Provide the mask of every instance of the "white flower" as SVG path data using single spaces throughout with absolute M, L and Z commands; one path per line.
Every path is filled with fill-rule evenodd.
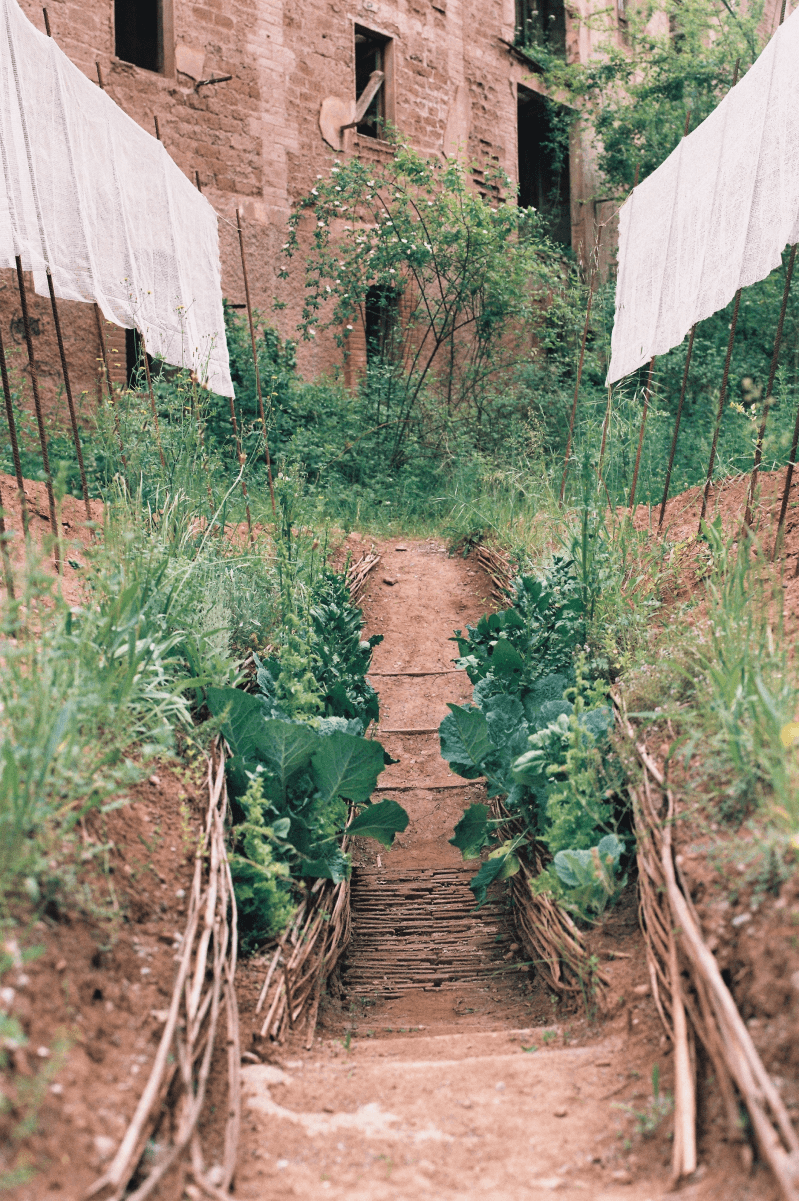
M 367 181 L 367 186 L 369 187 L 373 187 L 376 181 L 372 180 L 368 180 L 370 181 Z
M 324 227 L 325 223 L 324 220 L 318 220 L 317 222 L 317 226 L 320 227 Z
M 407 244 L 407 239 L 403 238 L 400 239 L 400 240 L 403 244 Z
M 313 195 L 318 195 L 318 191 L 316 188 L 312 188 L 311 190 Z
M 345 327 L 349 330 L 352 330 L 353 328 L 354 327 L 350 324 L 349 324 Z

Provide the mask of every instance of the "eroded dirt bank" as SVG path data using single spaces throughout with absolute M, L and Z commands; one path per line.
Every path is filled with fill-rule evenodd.
M 646 965 L 632 894 L 610 915 L 592 944 L 612 980 L 608 1013 L 590 1023 L 581 1013 L 563 1011 L 522 961 L 501 903 L 472 915 L 465 867 L 447 839 L 465 806 L 481 798 L 480 787 L 456 780 L 440 758 L 435 732 L 450 700 L 463 703 L 471 693 L 466 675 L 451 674 L 452 631 L 491 607 L 482 574 L 434 542 L 387 542 L 364 607 L 368 632 L 385 634 L 374 655 L 374 682 L 381 694 L 381 741 L 399 762 L 385 771 L 382 789 L 407 807 L 412 822 L 390 852 L 360 846 L 353 883 L 353 939 L 343 974 L 345 1002 L 327 1009 L 312 1051 L 251 1043 L 262 1062 L 246 1065 L 244 1129 L 235 1193 L 246 1199 L 325 1196 L 362 1199 L 535 1198 L 557 1190 L 563 1197 L 655 1201 L 669 1194 L 669 1117 L 652 1137 L 641 1136 L 651 1109 L 653 1066 L 658 1065 L 663 1093 L 671 1088 L 670 1051 L 648 992 Z M 692 1201 L 765 1201 L 775 1194 L 765 1171 L 743 1176 L 731 1147 L 700 1142 L 700 1170 L 679 1192 Z M 251 1038 L 259 965 L 252 961 L 243 972 L 241 993 L 245 1035 Z M 444 671 L 441 675 L 393 674 Z

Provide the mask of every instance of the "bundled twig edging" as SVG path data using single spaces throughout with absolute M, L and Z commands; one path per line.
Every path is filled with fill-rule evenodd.
M 256 1008 L 256 1013 L 266 1012 L 259 1035 L 280 1042 L 289 1030 L 297 1030 L 304 1020 L 305 1048 L 311 1050 L 324 985 L 337 966 L 349 941 L 351 925 L 349 880 L 335 883 L 321 879 L 316 881 L 298 907 L 283 935 L 274 948 Z
M 519 848 L 516 852 L 520 860 L 520 869 L 511 879 L 514 921 L 525 950 L 538 969 L 546 974 L 549 987 L 558 995 L 580 995 L 586 1004 L 600 1002 L 609 982 L 590 954 L 583 935 L 567 912 L 547 893 L 535 895 L 531 887 L 532 880 L 542 871 L 544 864 L 537 847 L 528 848 Z M 500 838 L 510 839 L 521 831 L 520 823 L 512 819 L 499 800 L 492 803 L 493 816 L 507 819 L 500 832 Z
M 217 1198 L 228 1197 L 236 1165 L 241 1113 L 240 1078 L 241 1053 L 235 983 L 237 944 L 236 904 L 223 835 L 227 805 L 224 751 L 220 740 L 216 745 L 216 763 L 208 766 L 209 801 L 202 838 L 196 853 L 186 926 L 177 959 L 178 967 L 164 1029 L 149 1077 L 130 1124 L 109 1167 L 85 1194 L 86 1198 L 102 1195 L 107 1201 L 142 1201 L 151 1195 L 161 1180 L 175 1167 L 192 1177 L 205 1195 Z M 214 1166 L 213 1181 L 204 1157 L 198 1126 L 203 1113 L 213 1056 L 221 1038 L 223 1012 L 225 1017 L 228 1070 L 228 1101 L 222 1163 Z M 173 1115 L 173 1138 L 132 1193 L 127 1191 L 148 1142 L 168 1109 Z
M 507 557 L 494 547 L 480 544 L 477 548 L 475 554 L 478 564 L 488 576 L 492 583 L 492 594 L 494 598 L 502 602 L 507 601 L 511 593 L 513 579 L 515 574 Z
M 367 552 L 348 566 L 346 574 L 346 580 L 350 593 L 350 597 L 354 606 L 358 604 L 365 590 L 369 574 L 380 562 L 381 556 L 372 550 Z
M 698 916 L 673 854 L 674 797 L 661 770 L 640 744 L 618 698 L 613 698 L 619 725 L 635 752 L 643 770 L 641 785 L 630 787 L 636 829 L 639 882 L 639 904 L 654 998 L 665 1028 L 675 1047 L 675 1132 L 672 1173 L 675 1180 L 695 1170 L 695 1070 L 692 1039 L 695 1033 L 706 1049 L 726 1110 L 730 1138 L 742 1140 L 736 1091 L 746 1107 L 760 1151 L 775 1176 L 783 1201 L 799 1201 L 799 1140 L 778 1091 L 765 1068 L 714 957 L 704 941 Z M 659 805 L 653 797 L 653 791 L 660 795 Z

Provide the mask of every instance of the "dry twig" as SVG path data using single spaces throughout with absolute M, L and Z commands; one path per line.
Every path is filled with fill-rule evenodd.
M 235 899 L 224 839 L 224 821 L 227 808 L 224 750 L 217 742 L 217 763 L 208 765 L 209 801 L 202 839 L 197 849 L 186 924 L 168 1015 L 151 1072 L 131 1122 L 108 1169 L 85 1194 L 86 1198 L 102 1195 L 108 1201 L 144 1201 L 173 1167 L 183 1166 L 208 1196 L 228 1197 L 235 1169 L 241 1110 L 239 1068 L 241 1055 L 235 985 L 237 936 Z M 207 1175 L 198 1128 L 205 1102 L 207 1085 L 223 1012 L 225 1016 L 228 1070 L 228 1102 L 223 1159 L 219 1181 L 212 1182 Z M 167 1106 L 175 1113 L 175 1132 L 170 1146 L 166 1146 L 134 1192 L 126 1191 L 139 1166 L 147 1143 L 160 1124 Z

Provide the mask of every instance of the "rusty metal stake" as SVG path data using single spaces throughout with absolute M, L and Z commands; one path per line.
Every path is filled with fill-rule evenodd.
M 15 260 L 25 335 L 27 346 L 32 390 L 47 490 L 51 530 L 55 539 L 54 559 L 57 570 L 61 572 L 61 562 L 59 536 L 54 493 L 38 381 L 38 376 L 32 339 L 26 293 L 21 258 L 17 255 Z
M 2 554 L 4 573 L 7 591 L 10 599 L 15 600 L 15 593 L 12 569 L 7 543 L 7 534 L 4 515 L 2 493 L 0 490 L 0 554 Z
M 696 322 L 691 328 L 682 382 L 668 464 L 658 523 L 658 531 L 661 531 L 669 495 L 671 477 L 680 427 L 681 415 L 685 398 L 696 329 Z
M 22 473 L 21 462 L 8 373 L 7 364 L 2 336 L 0 331 L 0 372 L 2 379 L 7 421 L 8 425 L 17 484 L 21 509 L 24 535 L 27 537 L 29 530 L 29 515 L 24 488 L 24 478 Z
M 238 234 L 250 335 L 258 400 L 264 438 L 264 445 L 268 482 L 273 514 L 276 515 L 276 506 L 266 423 L 261 384 L 249 287 L 244 243 L 240 212 L 237 207 L 236 213 Z
M 712 480 L 712 474 L 714 466 L 719 432 L 727 390 L 730 366 L 740 303 L 742 289 L 740 287 L 736 293 L 728 343 L 719 398 L 719 402 L 715 425 L 707 476 L 703 495 L 703 499 L 700 517 L 699 531 L 701 532 L 701 524 L 705 517 Z
M 589 284 L 589 291 L 576 380 L 570 418 L 569 431 L 559 498 L 561 504 L 563 504 L 572 443 L 577 404 L 584 363 L 585 351 L 592 304 L 594 287 L 598 266 L 598 256 L 602 230 L 601 224 L 597 233 L 594 252 L 594 259 Z
M 122 440 L 117 408 L 115 402 L 109 363 L 106 344 L 102 323 L 103 318 L 96 301 L 93 306 L 95 315 L 106 382 L 109 400 L 114 416 L 114 426 L 119 446 L 121 459 L 125 470 L 127 471 L 127 461 Z
M 629 511 L 633 512 L 643 443 L 649 402 L 651 394 L 651 387 L 656 356 L 653 355 L 650 361 L 647 382 L 644 395 L 644 403 L 632 484 L 629 505 Z
M 47 278 L 52 310 L 69 410 L 74 443 L 78 462 L 83 497 L 88 520 L 92 520 L 87 480 L 85 470 L 74 402 L 70 381 L 55 293 L 51 274 L 48 268 Z
M 752 521 L 752 508 L 758 472 L 762 458 L 762 449 L 770 401 L 778 364 L 784 321 L 786 313 L 797 250 L 795 243 L 791 249 L 781 307 L 776 333 L 768 383 L 764 403 L 764 408 L 756 446 L 754 463 L 750 481 L 744 520 L 745 528 L 750 528 Z
M 166 472 L 166 463 L 162 447 L 161 439 L 150 369 L 147 353 L 144 335 L 139 330 L 140 345 L 144 364 L 149 395 L 156 436 L 157 444 L 162 467 Z

